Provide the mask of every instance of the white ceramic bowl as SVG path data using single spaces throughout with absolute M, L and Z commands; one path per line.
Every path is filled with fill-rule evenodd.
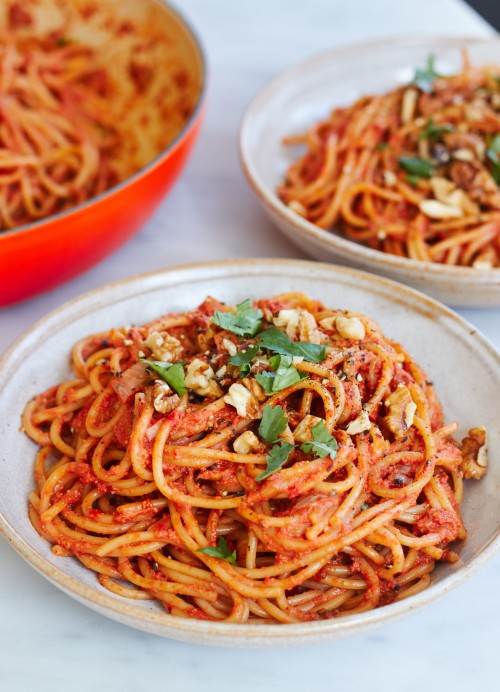
M 295 213 L 279 200 L 275 191 L 286 170 L 297 157 L 297 151 L 282 144 L 283 137 L 306 131 L 315 123 L 327 117 L 332 108 L 350 104 L 363 94 L 381 93 L 411 81 L 416 66 L 422 66 L 431 54 L 436 55 L 438 70 L 446 74 L 458 71 L 461 65 L 460 49 L 466 47 L 474 64 L 499 63 L 500 38 L 435 37 L 434 36 L 399 38 L 347 46 L 318 55 L 290 69 L 272 81 L 253 99 L 243 118 L 239 139 L 241 164 L 251 186 L 266 213 L 282 232 L 308 255 L 323 261 L 333 261 L 375 272 L 411 285 L 450 305 L 473 306 L 500 306 L 500 269 L 481 271 L 468 267 L 454 267 L 402 258 L 365 247 L 314 225 Z
M 442 595 L 474 574 L 494 553 L 500 542 L 500 508 L 498 502 L 500 489 L 500 453 L 500 431 L 496 412 L 491 404 L 500 389 L 500 356 L 473 328 L 448 309 L 412 289 L 378 277 L 342 267 L 304 261 L 278 260 L 250 260 L 185 266 L 122 281 L 85 294 L 46 316 L 22 337 L 0 360 L 0 386 L 3 414 L 0 418 L 0 476 L 3 485 L 0 494 L 0 529 L 12 546 L 43 576 L 83 604 L 122 623 L 159 635 L 187 641 L 223 646 L 262 647 L 304 644 L 356 634 L 403 616 Z M 234 304 L 248 297 L 270 296 L 285 291 L 302 291 L 328 305 L 361 311 L 376 318 L 387 335 L 403 343 L 434 381 L 448 420 L 458 419 L 461 434 L 474 425 L 485 424 L 490 432 L 490 469 L 481 483 L 469 483 L 462 508 L 469 538 L 457 547 L 461 558 L 457 565 L 440 564 L 433 574 L 432 586 L 409 599 L 368 612 L 325 621 L 286 625 L 240 625 L 191 620 L 170 616 L 153 601 L 129 601 L 102 588 L 93 574 L 74 559 L 53 556 L 47 543 L 33 530 L 27 515 L 27 496 L 31 489 L 35 444 L 19 431 L 20 416 L 27 399 L 69 375 L 68 356 L 72 345 L 83 336 L 118 325 L 146 322 L 167 311 L 183 311 L 199 304 L 209 294 Z M 484 594 L 485 608 L 491 595 Z

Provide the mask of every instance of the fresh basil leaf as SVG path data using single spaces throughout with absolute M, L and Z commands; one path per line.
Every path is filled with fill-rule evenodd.
M 260 346 L 270 351 L 283 355 L 292 357 L 295 356 L 303 357 L 305 361 L 316 363 L 322 362 L 326 356 L 326 347 L 322 345 L 318 345 L 306 342 L 294 342 L 284 332 L 277 328 L 270 328 L 259 334 L 258 339 Z
M 387 142 L 379 142 L 375 147 L 375 151 L 383 151 L 389 148 L 389 143 Z
M 257 381 L 263 388 L 266 394 L 269 394 L 280 391 L 300 381 L 308 376 L 306 373 L 301 373 L 291 364 L 292 358 L 288 356 L 277 355 L 270 358 L 270 365 L 276 372 L 265 372 L 259 373 L 255 376 Z
M 218 543 L 217 547 L 211 546 L 204 548 L 198 549 L 197 553 L 200 552 L 216 558 L 222 559 L 234 565 L 237 558 L 236 551 L 231 552 L 223 536 L 218 538 Z
M 416 187 L 421 179 L 419 176 L 413 175 L 409 175 L 406 177 L 406 181 L 413 186 Z
M 280 367 L 285 368 L 289 367 L 292 362 L 292 357 L 278 354 L 273 356 L 269 359 L 270 367 L 276 372 Z
M 241 336 L 247 336 L 251 337 L 258 333 L 262 327 L 262 318 L 263 314 L 260 309 L 253 309 L 251 306 L 251 300 L 247 299 L 236 306 L 236 313 L 215 311 L 213 320 L 217 325 L 226 330 Z
M 397 159 L 401 167 L 412 176 L 417 176 L 420 178 L 426 178 L 428 179 L 432 177 L 434 173 L 434 167 L 432 163 L 422 158 L 401 156 Z
M 140 359 L 140 362 L 144 363 L 158 374 L 174 389 L 179 396 L 183 396 L 186 390 L 184 368 L 184 362 L 180 362 L 172 364 L 167 362 L 156 361 L 152 361 L 145 359 Z
M 271 372 L 266 371 L 256 374 L 255 377 L 256 381 L 261 385 L 267 395 L 271 395 L 275 390 L 273 389 L 276 376 L 276 372 Z
M 276 392 L 280 391 L 298 382 L 303 379 L 308 377 L 307 373 L 300 373 L 293 365 L 288 367 L 281 367 L 276 371 L 276 375 L 273 386 L 273 391 Z
M 425 68 L 417 68 L 412 82 L 416 86 L 422 91 L 428 93 L 432 92 L 432 87 L 434 80 L 442 76 L 435 69 L 435 55 L 429 55 Z
M 500 186 L 500 135 L 496 135 L 491 141 L 487 150 L 486 155 L 487 158 L 491 164 L 490 172 L 496 183 Z
M 436 141 L 440 139 L 444 133 L 451 132 L 455 129 L 453 125 L 449 123 L 444 123 L 440 124 L 434 123 L 433 119 L 429 119 L 421 131 L 419 135 L 418 139 L 421 140 L 427 139 L 432 141 Z
M 257 481 L 262 481 L 281 468 L 288 459 L 290 453 L 294 447 L 294 445 L 282 440 L 280 444 L 276 444 L 271 448 L 270 452 L 266 457 L 267 469 L 256 478 Z
M 263 440 L 269 443 L 274 443 L 278 440 L 279 436 L 287 427 L 288 421 L 285 411 L 280 405 L 272 406 L 268 404 L 263 408 L 263 415 L 259 426 L 258 433 Z
M 228 362 L 233 365 L 240 367 L 240 377 L 246 377 L 250 373 L 251 369 L 251 362 L 256 355 L 259 350 L 258 344 L 253 346 L 249 346 L 243 351 L 241 351 L 230 357 Z
M 336 440 L 327 430 L 325 422 L 323 420 L 311 428 L 313 439 L 311 442 L 303 443 L 300 448 L 303 451 L 307 453 L 314 453 L 319 457 L 324 458 L 329 455 L 331 459 L 335 459 L 337 453 L 338 445 Z

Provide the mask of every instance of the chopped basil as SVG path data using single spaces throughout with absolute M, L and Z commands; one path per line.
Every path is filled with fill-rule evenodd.
M 263 314 L 260 309 L 253 309 L 251 306 L 251 300 L 247 299 L 236 306 L 236 313 L 215 311 L 213 321 L 220 327 L 238 335 L 251 337 L 258 333 L 262 327 L 262 318 Z
M 251 362 L 259 350 L 258 344 L 253 346 L 249 346 L 243 351 L 241 351 L 230 357 L 228 362 L 233 365 L 240 367 L 240 377 L 246 377 L 250 373 L 251 369 Z
M 444 133 L 451 132 L 455 129 L 453 125 L 449 123 L 445 123 L 439 124 L 434 122 L 431 117 L 427 122 L 421 131 L 419 135 L 419 140 L 427 139 L 432 141 L 436 141 L 440 139 Z
M 276 372 L 265 372 L 259 373 L 255 376 L 257 381 L 263 388 L 266 394 L 269 394 L 280 391 L 294 384 L 307 377 L 307 373 L 300 373 L 292 364 L 292 357 L 288 356 L 277 355 L 270 358 L 270 365 Z
M 331 459 L 335 459 L 338 447 L 336 439 L 328 432 L 325 422 L 323 420 L 311 428 L 313 440 L 302 444 L 300 449 L 307 453 L 313 453 L 322 458 L 324 458 L 329 455 Z
M 259 426 L 258 433 L 263 440 L 269 443 L 274 443 L 278 440 L 279 436 L 287 427 L 288 421 L 285 411 L 280 405 L 272 406 L 268 404 L 263 408 L 263 415 Z
M 140 362 L 145 363 L 149 368 L 153 370 L 173 388 L 179 396 L 183 396 L 186 391 L 184 369 L 184 362 L 180 362 L 172 364 L 167 362 L 153 361 L 145 359 L 140 359 Z
M 294 445 L 285 441 L 281 441 L 279 444 L 275 444 L 271 449 L 269 454 L 266 457 L 267 469 L 256 478 L 257 481 L 262 481 L 281 468 L 288 459 L 290 453 L 294 447 Z
M 428 93 L 432 92 L 432 86 L 435 79 L 442 76 L 435 69 L 435 55 L 430 55 L 427 60 L 427 65 L 423 68 L 417 68 L 412 82 L 416 86 L 422 91 Z
M 500 186 L 500 135 L 496 135 L 491 141 L 487 150 L 486 155 L 487 158 L 491 164 L 490 172 L 496 183 Z
M 275 391 L 273 388 L 275 382 L 276 376 L 276 372 L 270 372 L 266 371 L 261 373 L 257 373 L 255 376 L 256 381 L 261 385 L 267 395 L 271 394 Z
M 212 557 L 215 557 L 226 561 L 232 564 L 235 564 L 237 558 L 236 551 L 231 552 L 225 540 L 222 536 L 218 538 L 218 543 L 217 547 L 211 546 L 204 548 L 198 549 L 197 553 L 198 552 L 206 554 Z
M 276 353 L 287 356 L 296 356 L 303 357 L 306 361 L 315 363 L 322 362 L 326 356 L 326 347 L 306 342 L 293 342 L 284 332 L 277 328 L 270 328 L 259 334 L 258 339 L 261 347 Z
M 388 142 L 379 142 L 375 147 L 375 151 L 383 151 L 389 148 L 389 146 Z
M 412 176 L 415 176 L 419 178 L 431 178 L 434 173 L 434 166 L 428 161 L 421 158 L 402 156 L 398 158 L 399 165 L 408 173 Z
M 406 177 L 406 181 L 413 186 L 417 186 L 419 182 L 422 179 L 418 176 L 414 175 L 409 175 Z

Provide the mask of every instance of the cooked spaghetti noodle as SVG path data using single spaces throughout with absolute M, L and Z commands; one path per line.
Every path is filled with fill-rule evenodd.
M 287 138 L 284 143 L 306 145 L 307 151 L 287 171 L 277 194 L 292 210 L 323 229 L 334 230 L 349 239 L 375 249 L 416 260 L 454 265 L 475 266 L 479 271 L 500 266 L 500 68 L 474 68 L 464 54 L 464 70 L 455 76 L 444 77 L 436 73 L 432 59 L 425 70 L 418 70 L 412 83 L 381 95 L 363 97 L 349 107 L 335 108 L 327 119 L 317 124 L 307 134 Z
M 32 222 L 72 207 L 108 189 L 119 180 L 111 160 L 116 134 L 107 103 L 110 87 L 107 73 L 101 68 L 96 67 L 92 49 L 56 38 L 15 40 L 13 33 L 2 39 L 0 47 L 0 231 Z
M 411 596 L 426 588 L 436 561 L 459 559 L 449 544 L 466 536 L 459 509 L 464 489 L 463 476 L 479 478 L 486 472 L 485 430 L 472 429 L 461 447 L 451 438 L 458 424 L 445 422 L 431 382 L 402 346 L 387 339 L 374 321 L 360 314 L 327 308 L 301 294 L 291 293 L 232 308 L 209 298 L 193 312 L 166 315 L 140 327 L 118 328 L 82 339 L 73 349 L 72 362 L 75 377 L 49 389 L 28 403 L 23 416 L 23 429 L 40 447 L 35 466 L 36 491 L 30 494 L 30 521 L 58 556 L 73 556 L 96 573 L 102 587 L 129 599 L 155 599 L 176 616 L 242 623 L 293 623 L 358 613 Z

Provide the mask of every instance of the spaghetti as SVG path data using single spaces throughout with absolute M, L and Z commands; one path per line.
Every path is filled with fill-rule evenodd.
M 285 145 L 306 145 L 306 153 L 290 166 L 277 192 L 281 200 L 302 217 L 324 229 L 334 230 L 349 239 L 381 251 L 416 260 L 474 267 L 480 270 L 500 267 L 500 72 L 498 68 L 474 68 L 465 53 L 463 72 L 447 78 L 437 74 L 432 58 L 425 69 L 418 70 L 412 83 L 381 95 L 363 97 L 348 107 L 334 109 L 329 117 L 303 135 L 286 138 Z
M 0 231 L 35 221 L 75 206 L 105 191 L 118 182 L 118 175 L 112 163 L 113 150 L 117 142 L 116 131 L 110 116 L 108 101 L 110 86 L 107 73 L 96 66 L 92 49 L 58 38 L 16 40 L 12 34 L 3 38 L 0 47 Z
M 129 599 L 156 599 L 175 616 L 242 623 L 293 623 L 358 613 L 408 597 L 426 588 L 436 561 L 459 559 L 449 544 L 466 536 L 459 509 L 464 489 L 463 478 L 482 478 L 487 468 L 485 430 L 473 429 L 461 446 L 452 439 L 457 423 L 446 424 L 431 382 L 402 346 L 385 338 L 376 322 L 358 313 L 329 309 L 297 292 L 255 302 L 245 301 L 234 308 L 209 298 L 195 311 L 166 315 L 140 327 L 118 328 L 85 338 L 73 348 L 72 363 L 75 377 L 49 389 L 26 404 L 22 428 L 40 446 L 35 465 L 36 491 L 31 492 L 29 512 L 33 526 L 59 556 L 73 556 L 96 573 L 102 587 Z

